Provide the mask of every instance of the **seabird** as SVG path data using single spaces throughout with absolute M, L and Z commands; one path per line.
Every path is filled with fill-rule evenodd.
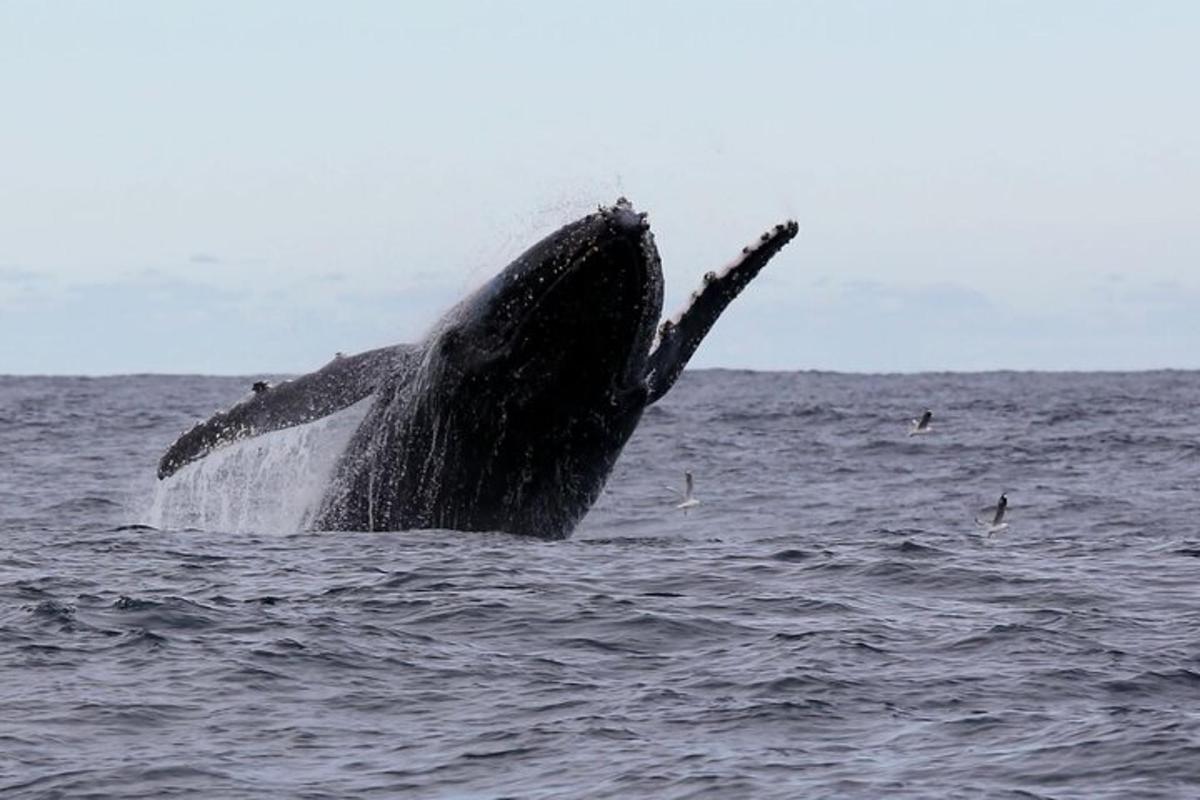
M 1008 502 L 1006 493 L 1002 493 L 996 506 L 993 518 L 990 523 L 976 517 L 976 522 L 982 526 L 987 528 L 989 536 L 994 533 L 1004 530 L 1008 527 L 1008 523 L 1003 521 L 1005 516 Z
M 924 434 L 930 433 L 931 427 L 931 420 L 933 415 L 931 410 L 925 410 L 919 420 L 915 419 L 911 421 L 909 436 Z
M 694 497 L 693 491 L 694 485 L 693 474 L 689 471 L 685 471 L 684 475 L 685 481 L 684 491 L 681 493 L 676 489 L 671 490 L 681 496 L 681 501 L 674 507 L 684 511 L 685 515 L 689 509 L 693 508 L 699 505 L 700 501 Z

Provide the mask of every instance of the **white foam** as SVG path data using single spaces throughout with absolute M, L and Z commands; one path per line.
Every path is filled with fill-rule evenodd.
M 158 483 L 154 497 L 146 514 L 146 523 L 160 529 L 195 528 L 231 532 L 292 533 L 309 527 L 332 477 L 338 459 L 375 399 L 371 395 L 346 409 L 313 422 L 240 441 L 220 449 L 178 471 L 175 475 Z
M 987 535 L 990 536 L 1005 530 L 1010 526 L 1006 522 L 996 523 L 990 523 L 977 519 L 976 518 L 976 523 L 987 531 Z

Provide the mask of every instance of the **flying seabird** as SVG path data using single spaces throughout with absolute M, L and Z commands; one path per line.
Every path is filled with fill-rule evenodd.
M 1005 516 L 1008 502 L 1006 493 L 1002 493 L 996 506 L 993 518 L 990 523 L 976 517 L 976 523 L 988 529 L 988 536 L 1008 528 L 1008 523 L 1003 521 Z
M 909 436 L 924 434 L 930 433 L 931 427 L 931 420 L 933 415 L 931 410 L 925 410 L 919 420 L 915 419 L 911 421 Z
M 681 494 L 678 489 L 670 489 L 681 497 L 681 501 L 674 507 L 684 511 L 685 515 L 689 509 L 693 508 L 699 505 L 700 501 L 694 497 L 693 491 L 694 485 L 693 474 L 689 471 L 684 471 L 685 484 L 684 490 Z

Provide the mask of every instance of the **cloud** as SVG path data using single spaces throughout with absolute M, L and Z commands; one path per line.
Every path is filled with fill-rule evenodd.
M 0 283 L 15 284 L 26 286 L 37 283 L 42 283 L 47 280 L 45 276 L 30 270 L 18 267 L 6 266 L 0 266 Z
M 821 369 L 871 372 L 1018 369 L 1107 369 L 1192 368 L 1200 366 L 1200 330 L 1193 322 L 1200 295 L 1153 284 L 1123 288 L 1118 297 L 1083 291 L 1051 308 L 1024 309 L 964 286 L 946 283 L 909 285 L 818 278 L 811 284 L 786 293 L 756 292 L 753 285 L 729 308 L 695 356 L 694 365 L 786 369 Z
M 939 320 L 952 321 L 968 316 L 973 318 L 994 312 L 996 308 L 994 301 L 980 291 L 964 286 L 943 282 L 928 284 L 889 284 L 873 281 L 834 281 L 824 283 L 823 290 L 805 297 L 803 302 L 826 313 L 844 314 L 848 312 L 858 315 L 876 317 L 881 314 L 903 316 L 935 310 Z
M 209 253 L 203 252 L 196 252 L 189 256 L 189 262 L 195 264 L 221 264 L 222 260 L 218 257 Z
M 730 307 L 697 352 L 691 366 L 886 372 L 1007 369 L 1130 369 L 1199 367 L 1200 330 L 1194 323 L 1199 291 L 1167 283 L 1126 283 L 1115 287 L 1101 276 L 1052 309 L 1022 309 L 968 287 L 951 283 L 897 284 L 816 277 L 807 283 L 781 288 L 755 282 Z M 419 340 L 433 323 L 466 292 L 456 280 L 421 282 L 393 289 L 367 289 L 347 280 L 334 282 L 317 279 L 258 289 L 233 289 L 159 272 L 146 272 L 125 280 L 36 289 L 5 303 L 0 318 L 0 373 L 104 374 L 138 372 L 233 374 L 304 372 L 321 365 L 337 351 L 354 352 L 393 343 Z M 35 280 L 37 276 L 7 270 L 0 274 L 0 301 L 6 280 Z
M 419 286 L 410 290 L 352 291 L 327 284 L 237 291 L 159 272 L 145 272 L 128 279 L 75 285 L 8 304 L 0 318 L 0 374 L 106 374 L 140 372 L 247 374 L 309 371 L 328 360 L 336 351 L 356 352 L 374 347 L 418 339 L 458 296 L 448 287 Z

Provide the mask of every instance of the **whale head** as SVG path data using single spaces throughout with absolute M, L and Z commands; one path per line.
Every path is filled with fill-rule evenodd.
M 638 214 L 624 198 L 556 231 L 532 247 L 448 314 L 431 338 L 431 354 L 441 367 L 460 373 L 504 381 L 518 377 L 526 392 L 550 391 L 565 400 L 609 399 L 609 395 L 636 392 L 645 386 L 646 363 L 662 308 L 663 280 L 659 255 L 645 214 Z
M 406 510 L 406 526 L 505 530 L 555 538 L 567 535 L 598 496 L 615 461 L 639 420 L 647 402 L 647 363 L 662 305 L 663 280 L 660 259 L 646 218 L 623 200 L 551 233 L 448 313 L 426 341 L 422 365 L 416 378 L 382 399 L 380 418 L 398 420 L 400 425 L 372 424 L 372 447 L 392 453 L 391 458 L 370 458 L 379 470 L 368 481 L 377 506 L 390 502 Z

